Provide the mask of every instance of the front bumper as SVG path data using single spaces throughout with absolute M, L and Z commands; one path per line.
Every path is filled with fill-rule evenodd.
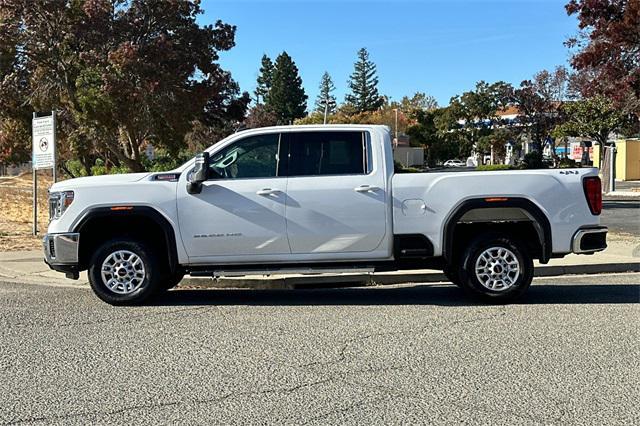
M 608 231 L 608 228 L 604 226 L 595 226 L 597 227 L 581 228 L 575 233 L 572 240 L 572 252 L 579 254 L 589 254 L 604 250 L 607 246 L 606 241 L 606 235 Z
M 78 262 L 79 258 L 78 253 L 79 241 L 80 233 L 58 233 L 56 234 L 46 234 L 43 239 L 43 245 L 45 261 L 51 268 L 57 271 L 66 273 L 68 277 L 75 278 L 79 271 Z

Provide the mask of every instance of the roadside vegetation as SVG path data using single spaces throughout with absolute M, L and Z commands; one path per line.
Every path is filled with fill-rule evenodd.
M 41 236 L 32 236 L 33 217 L 32 202 L 32 176 L 30 172 L 21 175 L 12 177 L 0 177 L 0 202 L 3 206 L 2 213 L 0 217 L 0 251 L 9 251 L 42 249 Z M 47 193 L 46 189 L 40 189 L 38 200 L 38 216 L 39 230 L 44 233 L 48 224 L 48 216 Z M 39 173 L 38 183 L 41 188 L 48 188 L 52 182 L 51 173 L 43 172 Z

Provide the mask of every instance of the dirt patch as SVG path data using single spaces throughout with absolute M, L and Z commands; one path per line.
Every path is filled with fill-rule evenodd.
M 2 208 L 2 214 L 0 214 L 0 251 L 10 251 L 40 249 L 42 236 L 46 231 L 48 223 L 47 191 L 52 183 L 51 171 L 39 171 L 38 176 L 38 236 L 32 236 L 33 211 L 32 206 L 32 173 L 27 173 L 12 177 L 0 177 L 0 204 Z

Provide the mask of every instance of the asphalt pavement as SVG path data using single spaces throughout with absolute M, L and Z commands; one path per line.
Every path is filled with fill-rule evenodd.
M 640 236 L 640 200 L 626 200 L 608 201 L 606 199 L 603 203 L 603 210 L 601 214 L 601 223 L 609 228 L 610 232 L 629 234 L 636 236 Z
M 84 424 L 164 424 L 175 423 L 222 424 L 392 424 L 403 423 L 534 424 L 633 424 L 640 419 L 640 273 L 536 279 L 525 299 L 519 304 L 490 307 L 465 298 L 457 287 L 450 284 L 411 285 L 323 290 L 174 290 L 153 306 L 117 308 L 101 303 L 87 288 L 0 283 L 0 424 L 45 423 Z

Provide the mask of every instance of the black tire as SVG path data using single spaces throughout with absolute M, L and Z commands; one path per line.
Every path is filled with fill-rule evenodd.
M 504 303 L 514 300 L 524 294 L 531 284 L 534 272 L 533 259 L 525 245 L 515 238 L 504 234 L 488 233 L 479 236 L 472 241 L 464 252 L 457 271 L 462 287 L 472 296 L 495 303 Z M 518 273 L 512 271 L 508 272 L 505 280 L 500 280 L 499 277 L 505 277 L 504 266 L 510 263 L 514 266 L 517 261 Z M 480 267 L 485 266 L 485 270 L 497 274 L 483 273 L 476 273 L 476 266 L 477 262 Z M 490 263 L 485 260 L 490 257 L 492 262 L 500 262 L 500 258 L 503 263 Z M 488 284 L 483 285 L 481 279 Z M 494 261 L 492 255 L 497 255 Z M 489 288 L 493 284 L 495 289 Z
M 98 247 L 91 261 L 88 273 L 90 285 L 95 294 L 102 300 L 112 305 L 139 305 L 156 295 L 162 288 L 162 277 L 167 275 L 159 259 L 151 249 L 140 241 L 122 238 L 109 241 Z M 112 273 L 107 274 L 107 278 L 113 276 L 116 281 L 110 281 L 115 283 L 113 291 L 102 278 L 102 267 L 105 260 L 117 252 L 121 252 L 120 259 L 125 259 L 120 263 L 116 263 Z M 116 283 L 120 277 L 119 272 L 122 268 L 133 273 L 137 270 L 141 274 L 129 282 L 132 288 L 129 293 L 123 288 L 124 284 Z M 123 254 L 122 251 L 132 253 L 140 259 L 144 272 L 139 269 L 140 262 L 130 268 L 123 266 L 128 259 L 132 259 L 131 255 Z M 140 275 L 144 279 L 137 279 Z

